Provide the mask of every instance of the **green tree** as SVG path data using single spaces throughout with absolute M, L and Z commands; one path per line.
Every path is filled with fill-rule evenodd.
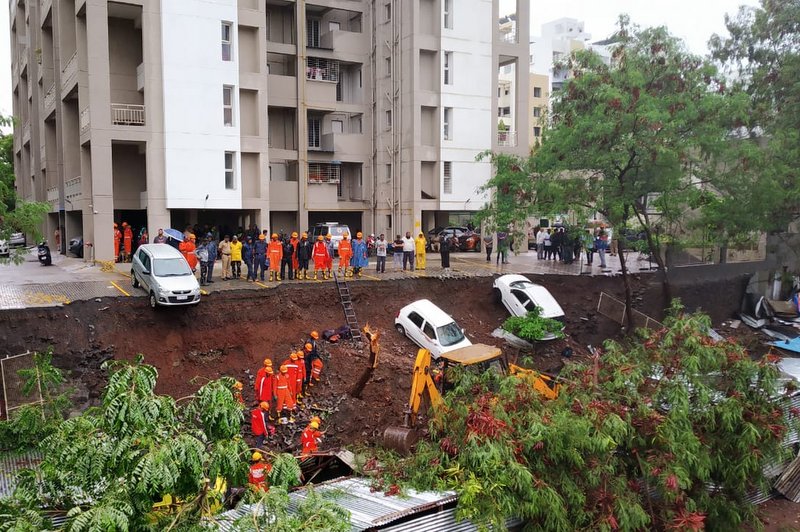
M 95 530 L 161 530 L 170 525 L 174 526 L 198 522 L 201 515 L 207 512 L 218 496 L 214 489 L 214 479 L 222 478 L 234 485 L 240 485 L 245 481 L 247 447 L 240 434 L 243 411 L 231 393 L 232 379 L 225 378 L 207 383 L 193 396 L 179 400 L 154 394 L 158 371 L 152 366 L 144 365 L 140 356 L 135 363 L 116 361 L 105 364 L 112 372 L 101 406 L 62 422 L 41 444 L 45 457 L 39 468 L 40 480 L 31 472 L 22 477 L 13 501 L 5 501 L 3 508 L 16 511 L 4 519 L 23 529 L 40 507 L 67 510 L 69 518 L 67 529 L 72 531 Z M 176 515 L 160 516 L 152 512 L 153 503 L 168 493 L 184 502 Z
M 800 86 L 797 82 L 800 77 L 800 0 L 761 0 L 759 8 L 742 6 L 735 17 L 726 16 L 727 37 L 713 36 L 710 43 L 713 57 L 721 63 L 729 75 L 731 85 L 744 90 L 749 96 L 749 113 L 738 122 L 743 138 L 749 139 L 749 152 L 742 154 L 741 179 L 736 185 L 749 188 L 751 201 L 762 206 L 758 220 L 764 229 L 785 229 L 788 223 L 800 214 L 800 180 L 797 170 L 800 165 Z M 736 222 L 744 204 L 738 208 L 719 208 L 718 220 L 727 217 Z
M 15 179 L 13 159 L 13 134 L 0 134 L 0 240 L 7 240 L 13 232 L 22 232 L 32 237 L 35 242 L 41 238 L 41 227 L 45 216 L 51 207 L 45 203 L 25 201 L 19 198 L 15 189 Z M 0 264 L 11 260 L 17 263 L 24 261 L 25 250 L 18 250 L 8 258 L 0 256 Z M 0 129 L 10 126 L 13 122 L 11 118 L 0 115 Z
M 783 447 L 784 435 L 798 427 L 797 412 L 789 412 L 788 390 L 779 385 L 777 366 L 770 360 L 753 361 L 743 347 L 731 341 L 713 342 L 708 336 L 710 320 L 702 315 L 683 316 L 677 308 L 660 332 L 642 331 L 642 338 L 623 344 L 611 342 L 587 364 L 570 365 L 563 374 L 559 398 L 544 401 L 523 377 L 464 371 L 444 400 L 445 405 L 430 422 L 430 438 L 421 442 L 411 457 L 401 459 L 389 453 L 372 462 L 385 483 L 399 483 L 419 489 L 448 489 L 458 492 L 458 515 L 482 525 L 493 525 L 501 529 L 506 518 L 514 516 L 527 520 L 534 530 L 737 530 L 758 525 L 755 507 L 744 500 L 749 490 L 766 487 L 763 465 L 792 456 L 791 450 Z

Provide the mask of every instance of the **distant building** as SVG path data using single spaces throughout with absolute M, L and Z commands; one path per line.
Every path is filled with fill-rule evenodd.
M 528 84 L 529 2 L 520 2 L 514 16 L 499 17 L 499 0 L 384 1 L 158 0 L 122 2 L 73 0 L 11 0 L 10 19 L 16 187 L 22 197 L 50 203 L 46 234 L 61 226 L 64 244 L 77 235 L 92 243 L 98 259 L 113 258 L 112 222 L 126 221 L 136 228 L 179 228 L 193 223 L 291 230 L 304 229 L 317 222 L 337 220 L 368 232 L 392 234 L 466 222 L 485 201 L 475 191 L 491 177 L 491 164 L 474 160 L 486 148 L 525 155 L 529 147 Z M 499 70 L 527 81 L 513 92 L 507 131 L 497 131 Z

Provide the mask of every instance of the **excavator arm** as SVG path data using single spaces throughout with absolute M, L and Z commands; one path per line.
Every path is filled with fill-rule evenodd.
M 547 399 L 553 399 L 557 398 L 560 390 L 561 384 L 557 382 L 555 377 L 513 364 L 509 364 L 509 374 L 518 376 L 529 382 L 538 393 Z
M 422 404 L 424 399 L 424 395 L 427 391 L 431 406 L 434 410 L 438 410 L 442 403 L 442 397 L 433 380 L 433 373 L 431 367 L 431 355 L 429 351 L 423 348 L 418 350 L 412 378 L 412 383 L 409 401 L 404 416 L 404 427 L 411 428 Z

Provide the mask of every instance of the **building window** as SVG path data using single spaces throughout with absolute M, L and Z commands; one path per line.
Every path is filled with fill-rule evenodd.
M 387 3 L 384 5 L 385 19 L 386 22 L 390 22 L 392 18 L 392 7 L 390 3 Z
M 331 124 L 332 133 L 336 133 L 343 134 L 344 124 L 343 120 L 333 120 L 332 119 Z
M 534 107 L 533 110 L 533 117 L 536 118 L 540 118 L 541 116 L 541 108 L 539 107 Z
M 541 96 L 541 87 L 534 87 L 533 90 L 533 97 L 538 98 L 542 97 Z
M 221 35 L 222 57 L 222 61 L 232 61 L 232 22 L 221 22 Z
M 444 27 L 448 29 L 453 29 L 453 11 L 452 13 L 453 5 L 453 0 L 443 0 L 443 15 Z
M 320 48 L 320 19 L 307 19 L 307 47 Z
M 386 57 L 385 60 L 386 75 L 391 77 L 392 69 L 392 62 L 391 57 Z
M 231 127 L 234 125 L 233 90 L 233 86 L 223 86 L 223 118 L 224 126 Z
M 392 111 L 390 110 L 386 110 L 385 115 L 385 126 L 387 130 L 392 128 Z
M 443 184 L 443 192 L 446 194 L 452 194 L 452 161 L 443 161 L 443 177 L 444 175 Z
M 541 127 L 536 126 L 536 127 L 533 128 L 533 136 L 537 138 L 541 136 Z
M 308 126 L 308 148 L 314 148 L 319 149 L 321 146 L 321 122 L 319 118 L 308 118 L 307 122 Z
M 504 95 L 509 95 L 510 91 L 511 90 L 507 87 L 505 87 L 504 90 Z
M 234 152 L 225 152 L 224 156 L 225 170 L 225 188 L 229 190 L 235 189 L 235 179 Z
M 453 80 L 452 68 L 453 52 L 444 52 L 443 69 L 444 70 L 443 75 L 445 85 L 453 85 Z
M 452 140 L 452 120 L 453 108 L 449 107 L 445 107 L 443 115 L 444 115 L 443 122 L 443 136 L 444 140 Z
M 313 80 L 322 81 L 339 82 L 339 62 L 336 60 L 314 57 L 306 57 L 306 79 Z

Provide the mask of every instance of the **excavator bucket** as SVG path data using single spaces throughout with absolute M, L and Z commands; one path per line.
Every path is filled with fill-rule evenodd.
M 390 426 L 385 429 L 383 440 L 383 447 L 391 449 L 403 455 L 409 454 L 421 436 L 415 429 L 411 428 L 396 426 Z

